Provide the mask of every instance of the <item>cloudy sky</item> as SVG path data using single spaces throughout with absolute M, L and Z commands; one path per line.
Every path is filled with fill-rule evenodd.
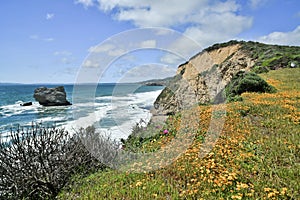
M 100 82 L 126 82 L 154 78 L 160 78 L 173 75 L 176 70 L 177 65 L 183 62 L 193 55 L 209 45 L 234 39 L 243 40 L 253 40 L 268 43 L 300 46 L 300 0 L 294 0 L 154 0 L 25 0 L 1 0 L 0 5 L 0 82 L 39 83 L 66 83 L 99 81 Z

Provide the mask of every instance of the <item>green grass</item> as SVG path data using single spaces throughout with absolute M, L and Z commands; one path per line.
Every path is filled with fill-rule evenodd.
M 77 181 L 75 177 L 76 183 L 69 190 L 61 194 L 60 199 L 70 199 L 77 198 L 77 193 L 80 199 L 153 199 L 158 196 L 173 199 L 178 195 L 176 189 L 165 179 L 159 175 L 154 173 L 150 174 L 125 173 L 119 172 L 115 170 L 109 170 L 93 174 L 83 180 L 78 180 Z
M 198 154 L 206 138 L 207 130 L 212 112 L 212 107 L 208 105 L 202 105 L 194 109 L 195 114 L 191 116 L 190 122 L 196 121 L 188 131 L 196 133 L 193 144 L 173 163 L 158 170 L 142 173 L 133 173 L 114 170 L 101 171 L 84 178 L 73 177 L 73 183 L 61 192 L 58 199 L 300 199 L 300 133 L 300 68 L 290 69 L 286 68 L 259 75 L 265 80 L 276 88 L 277 92 L 272 94 L 262 93 L 246 93 L 242 94 L 244 101 L 227 103 L 226 121 L 222 132 L 212 151 L 203 158 L 199 158 Z M 165 128 L 172 130 L 172 134 L 162 135 L 160 130 L 149 139 L 145 139 L 134 148 L 142 148 L 140 151 L 158 149 L 174 138 L 179 136 L 177 132 L 180 119 L 177 115 Z

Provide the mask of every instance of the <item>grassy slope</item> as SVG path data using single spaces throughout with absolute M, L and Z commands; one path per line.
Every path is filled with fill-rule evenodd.
M 261 75 L 267 82 L 277 88 L 279 92 L 272 94 L 263 94 L 249 93 L 243 94 L 244 102 L 227 103 L 227 112 L 226 121 L 222 133 L 212 151 L 202 159 L 197 156 L 203 141 L 210 118 L 212 106 L 200 106 L 194 109 L 196 114 L 195 119 L 202 119 L 191 129 L 197 134 L 193 143 L 188 150 L 177 159 L 174 163 L 159 170 L 145 173 L 128 173 L 110 170 L 93 174 L 83 179 L 74 179 L 74 184 L 71 188 L 61 192 L 60 199 L 202 199 L 300 199 L 300 154 L 299 149 L 300 133 L 300 68 L 295 69 L 283 69 L 274 71 Z M 167 128 L 172 130 L 169 134 L 163 135 L 143 141 L 139 146 L 141 151 L 154 149 L 158 146 L 162 146 L 174 137 L 179 137 L 176 133 L 179 117 L 175 117 Z

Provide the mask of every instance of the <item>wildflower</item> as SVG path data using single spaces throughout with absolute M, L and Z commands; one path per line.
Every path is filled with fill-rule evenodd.
M 240 199 L 238 200 L 242 199 L 243 195 L 243 194 L 238 193 L 237 195 L 232 195 L 231 198 L 234 199 Z
M 245 189 L 249 187 L 247 184 L 243 183 L 238 183 L 237 186 L 237 190 Z
M 168 134 L 169 132 L 166 128 L 163 132 L 164 134 Z
M 141 180 L 140 182 L 139 180 L 136 184 L 137 187 L 141 186 L 142 184 Z
M 264 188 L 264 191 L 267 192 L 268 192 L 272 190 L 271 188 Z
M 277 195 L 273 192 L 269 193 L 268 193 L 267 197 L 268 195 L 268 198 L 274 197 L 272 196 L 276 196 Z
M 281 195 L 285 195 L 287 190 L 287 188 L 282 188 Z

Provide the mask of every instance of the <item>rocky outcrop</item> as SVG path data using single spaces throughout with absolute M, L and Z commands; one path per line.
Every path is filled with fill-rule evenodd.
M 42 87 L 35 89 L 34 93 L 34 97 L 36 101 L 38 101 L 40 105 L 47 106 L 62 106 L 71 105 L 71 104 L 66 98 L 66 94 L 65 90 L 63 86 L 61 86 L 54 88 L 50 88 Z
M 223 92 L 225 87 L 239 71 L 249 71 L 254 68 L 274 68 L 273 63 L 281 67 L 287 66 L 289 61 L 298 62 L 299 58 L 292 54 L 290 55 L 285 52 L 296 52 L 300 53 L 300 47 L 286 47 L 274 45 L 267 45 L 255 42 L 247 42 L 230 41 L 230 42 L 211 46 L 193 57 L 187 62 L 179 66 L 175 77 L 171 80 L 169 82 L 167 86 L 158 97 L 155 102 L 152 114 L 157 115 L 166 115 L 174 113 L 183 109 L 187 109 L 195 105 L 211 103 L 218 103 L 226 101 Z M 290 59 L 296 59 L 296 61 Z
M 24 102 L 26 103 L 21 103 L 20 106 L 31 106 L 32 104 L 32 102 Z

